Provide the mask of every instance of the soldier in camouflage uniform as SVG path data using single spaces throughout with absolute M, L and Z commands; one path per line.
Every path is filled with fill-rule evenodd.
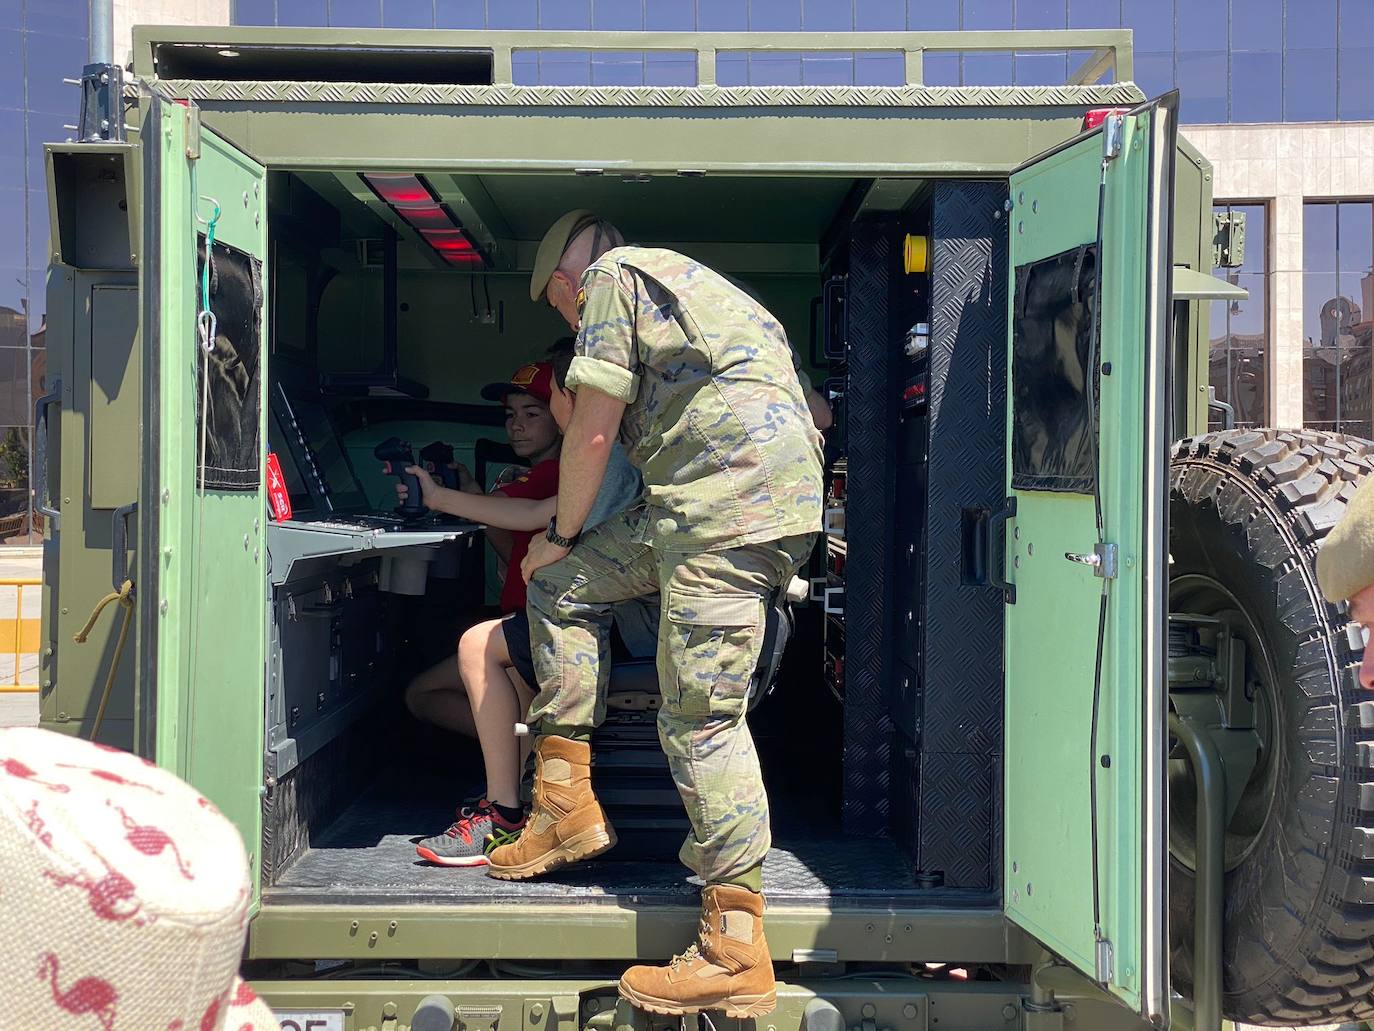
M 663 702 L 658 718 L 660 737 L 693 828 L 680 856 L 705 882 L 701 941 L 666 968 L 632 967 L 621 981 L 621 995 L 644 1008 L 673 1015 L 722 1008 L 731 1016 L 758 1016 L 774 1007 L 773 971 L 762 929 L 762 861 L 770 846 L 768 809 L 755 747 L 745 719 L 747 693 L 762 643 L 766 603 L 808 557 L 819 529 L 823 498 L 820 442 L 782 325 L 758 303 L 713 270 L 670 250 L 623 246 L 616 230 L 588 211 L 574 211 L 557 221 L 540 244 L 531 286 L 532 299 L 545 299 L 581 332 L 567 383 L 578 391 L 578 404 L 563 445 L 558 514 L 545 539 L 535 539 L 526 562 L 533 657 L 540 690 L 529 716 L 538 733 L 535 806 L 522 836 L 490 853 L 490 875 L 519 880 L 608 850 L 616 838 L 589 785 L 590 735 L 604 714 L 611 604 L 659 591 L 662 607 L 657 662 Z M 644 478 L 644 503 L 580 537 L 581 524 L 604 470 L 605 453 L 617 432 Z

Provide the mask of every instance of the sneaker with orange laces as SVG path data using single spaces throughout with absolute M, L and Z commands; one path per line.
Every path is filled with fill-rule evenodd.
M 417 854 L 428 862 L 443 866 L 460 867 L 482 866 L 488 863 L 487 853 L 498 845 L 514 841 L 525 826 L 526 819 L 523 813 L 518 821 L 509 821 L 484 797 L 473 805 L 463 807 L 457 812 L 455 822 L 443 833 L 421 840 L 416 847 Z

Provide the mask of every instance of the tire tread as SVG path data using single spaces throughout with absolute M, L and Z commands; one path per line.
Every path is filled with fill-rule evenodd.
M 1362 653 L 1357 636 L 1348 633 L 1345 606 L 1331 606 L 1315 594 L 1314 559 L 1323 539 L 1340 519 L 1360 479 L 1374 470 L 1374 441 L 1318 431 L 1257 429 L 1206 434 L 1176 442 L 1171 473 L 1173 502 L 1217 511 L 1225 525 L 1242 528 L 1254 562 L 1276 573 L 1289 561 L 1294 568 L 1274 577 L 1280 592 L 1274 603 L 1286 628 L 1302 641 L 1294 683 L 1305 694 L 1307 707 L 1298 735 L 1314 778 L 1329 778 L 1331 786 L 1313 784 L 1298 802 L 1296 818 L 1317 850 L 1290 841 L 1281 862 L 1285 899 L 1266 912 L 1267 927 L 1231 927 L 1227 932 L 1228 965 L 1236 938 L 1248 938 L 1250 962 L 1261 956 L 1272 969 L 1250 989 L 1227 994 L 1223 1004 L 1228 1017 L 1264 1026 L 1299 1026 L 1374 1017 L 1374 777 L 1374 702 L 1361 700 L 1355 668 Z M 1247 530 L 1255 517 L 1254 491 L 1258 490 L 1276 523 L 1291 536 L 1289 554 L 1264 553 Z M 1293 911 L 1292 899 L 1302 899 L 1307 914 Z

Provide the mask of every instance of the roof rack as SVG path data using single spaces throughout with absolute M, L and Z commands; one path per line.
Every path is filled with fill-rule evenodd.
M 138 26 L 134 31 L 134 63 L 137 76 L 173 79 L 377 82 L 513 86 L 514 55 L 521 50 L 610 52 L 619 51 L 696 53 L 696 87 L 709 87 L 717 84 L 717 59 L 723 53 L 900 52 L 903 56 L 905 86 L 923 86 L 925 54 L 987 52 L 1088 54 L 1065 85 L 1090 87 L 1111 74 L 1119 83 L 1133 80 L 1132 33 L 1125 29 L 1006 31 L 856 32 L 585 32 L 319 29 L 239 27 Z

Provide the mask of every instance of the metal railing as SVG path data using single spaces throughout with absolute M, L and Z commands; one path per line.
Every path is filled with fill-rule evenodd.
M 999 31 L 713 33 L 588 32 L 544 33 L 484 32 L 482 42 L 492 50 L 494 85 L 513 84 L 513 54 L 518 50 L 637 51 L 681 51 L 696 53 L 697 86 L 717 84 L 717 58 L 720 53 L 795 53 L 834 52 L 865 53 L 903 53 L 906 85 L 924 84 L 924 56 L 928 53 L 957 53 L 980 52 L 1029 54 L 1034 53 L 1087 52 L 1091 55 L 1067 78 L 1070 85 L 1092 85 L 1111 73 L 1119 81 L 1133 80 L 1131 30 L 1067 30 L 1017 31 Z
M 333 48 L 358 50 L 361 61 L 371 52 L 412 53 L 432 58 L 446 51 L 491 54 L 491 84 L 499 86 L 515 85 L 513 54 L 519 51 L 682 52 L 695 57 L 697 86 L 717 85 L 717 56 L 722 53 L 902 53 L 904 60 L 904 85 L 924 86 L 924 55 L 946 53 L 1068 53 L 1088 56 L 1068 78 L 1067 85 L 1094 85 L 1111 73 L 1118 82 L 1133 81 L 1132 32 L 1128 29 L 1087 29 L 976 31 L 709 32 L 466 30 L 386 30 L 168 26 L 137 26 L 134 31 L 136 72 L 141 76 L 157 74 L 152 53 L 163 44 L 245 50 L 270 47 L 285 68 L 294 54 Z
M 11 656 L 13 660 L 12 682 L 0 683 L 0 693 L 36 693 L 39 688 L 38 683 L 27 684 L 21 683 L 21 660 L 24 655 L 37 657 L 40 648 L 41 632 L 41 618 L 24 616 L 25 588 L 37 588 L 41 591 L 42 581 L 38 578 L 9 577 L 0 579 L 0 589 L 14 588 L 14 617 L 0 617 L 0 657 Z

